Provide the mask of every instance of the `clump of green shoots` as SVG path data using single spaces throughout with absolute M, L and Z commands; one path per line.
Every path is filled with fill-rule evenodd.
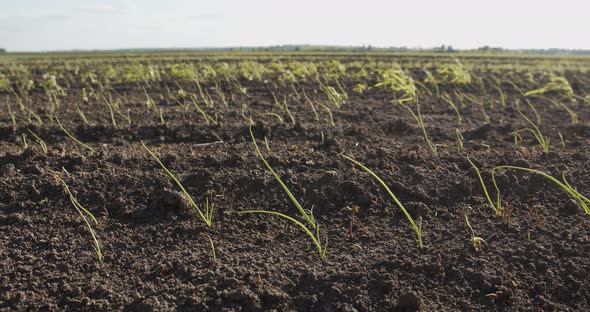
M 380 183 L 387 192 L 402 211 L 410 223 L 416 235 L 419 248 L 421 249 L 423 248 L 422 233 L 422 218 L 421 216 L 417 225 L 403 205 L 399 200 L 393 193 L 384 181 L 375 173 L 367 167 L 362 164 L 354 159 L 341 153 L 341 156 L 355 164 L 361 168 L 368 173 Z
M 95 232 L 92 227 L 91 222 L 98 226 L 98 221 L 93 215 L 93 214 L 83 207 L 75 197 L 67 184 L 55 171 L 53 173 L 54 178 L 62 184 L 66 193 L 68 194 L 70 200 L 82 219 L 85 223 L 91 234 L 94 244 L 93 248 L 94 248 L 97 254 L 99 262 L 102 262 L 103 256 L 99 242 Z
M 237 212 L 241 214 L 266 214 L 278 216 L 293 223 L 301 228 L 313 242 L 321 258 L 325 256 L 328 244 L 321 241 L 320 226 L 315 219 L 313 215 L 313 210 L 307 210 L 303 208 L 278 175 L 263 156 L 258 146 L 252 130 L 252 125 L 249 128 L 251 138 L 258 156 L 288 196 L 297 209 L 304 220 L 304 223 L 288 215 L 279 212 L 264 210 L 250 210 Z
M 394 91 L 394 95 L 401 94 L 401 96 L 397 100 L 400 104 L 415 101 L 417 96 L 417 89 L 413 78 L 408 75 L 398 64 L 396 67 L 390 68 L 386 70 L 381 73 L 381 77 L 382 81 L 376 84 L 375 87 L 383 87 L 381 86 L 390 87 Z
M 441 80 L 447 83 L 459 85 L 463 85 L 470 84 L 472 80 L 469 72 L 456 57 L 455 59 L 455 63 L 447 65 L 437 69 L 437 73 L 441 76 Z
M 549 80 L 543 87 L 526 92 L 524 95 L 526 97 L 533 95 L 543 94 L 551 92 L 556 92 L 561 96 L 568 99 L 573 99 L 574 95 L 573 89 L 567 79 L 563 77 L 558 76 L 554 74 L 549 75 Z
M 328 98 L 330 103 L 331 103 L 338 108 L 340 108 L 342 104 L 344 104 L 348 98 L 347 94 L 343 89 L 340 83 L 336 79 L 336 83 L 339 89 L 339 91 L 335 88 L 326 84 L 323 84 L 320 79 L 320 89 L 325 93 Z
M 532 128 L 526 128 L 512 132 L 515 137 L 515 141 L 518 135 L 519 139 L 520 137 L 519 133 L 523 131 L 527 131 L 532 133 L 539 144 L 542 148 L 545 153 L 549 152 L 550 145 L 549 144 L 550 140 L 548 137 L 544 136 L 539 127 L 519 110 L 519 114 L 523 117 Z
M 212 204 L 210 205 L 208 199 L 203 210 L 197 205 L 184 187 L 181 183 L 172 172 L 168 169 L 166 167 L 155 154 L 155 153 L 148 148 L 142 140 L 141 143 L 143 148 L 151 155 L 167 174 L 176 184 L 181 190 L 191 205 L 197 212 L 202 221 L 209 227 L 213 226 L 212 225 L 212 220 L 214 209 L 214 205 Z

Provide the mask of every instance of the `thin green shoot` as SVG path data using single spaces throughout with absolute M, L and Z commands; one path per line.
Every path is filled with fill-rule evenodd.
M 265 135 L 264 139 L 266 148 L 269 153 L 270 151 L 270 146 L 267 138 Z
M 321 103 L 320 102 L 316 102 L 317 104 L 325 110 L 326 110 L 327 113 L 329 118 L 329 122 L 332 127 L 336 126 L 335 125 L 335 123 L 334 119 L 333 114 L 329 106 Z
M 486 186 L 483 180 L 483 178 L 479 169 L 469 157 L 467 157 L 467 159 L 473 168 L 474 168 L 479 180 L 487 200 L 494 213 L 494 215 L 498 216 L 502 215 L 502 212 L 499 200 L 495 205 L 494 203 L 490 196 Z M 495 181 L 493 176 L 492 176 L 495 186 Z
M 378 181 L 387 192 L 402 211 L 410 223 L 416 235 L 419 248 L 421 249 L 423 248 L 422 235 L 422 218 L 420 217 L 418 226 L 403 205 L 399 200 L 393 193 L 384 181 L 375 173 L 367 167 L 362 164 L 354 159 L 341 153 L 341 156 L 355 164 L 371 175 L 374 178 Z
M 141 142 L 143 147 L 162 168 L 167 174 L 176 184 L 181 190 L 191 205 L 197 212 L 202 221 L 209 227 L 213 226 L 212 225 L 212 221 L 214 209 L 214 204 L 209 205 L 208 199 L 203 210 L 196 204 L 190 195 L 181 183 L 172 172 L 168 169 L 166 167 L 155 154 L 155 153 L 148 148 L 142 140 Z
M 81 117 L 83 121 L 86 125 L 90 125 L 89 124 L 88 120 L 86 116 L 77 103 L 76 104 L 75 103 L 76 109 L 80 117 Z
M 212 259 L 214 263 L 217 262 L 216 251 L 215 246 L 212 239 L 210 235 L 206 234 L 203 235 L 206 236 L 208 238 L 211 248 Z
M 563 147 L 565 147 L 566 143 L 565 144 L 565 140 L 561 132 L 558 131 L 558 135 L 560 139 L 560 142 Z
M 11 106 L 9 102 L 7 102 L 8 111 L 10 119 L 13 125 L 13 129 L 15 129 L 17 128 L 16 113 L 13 112 Z
M 93 153 L 97 151 L 96 150 L 88 145 L 84 143 L 79 140 L 64 127 L 61 123 L 58 117 L 56 115 L 55 119 L 58 125 L 63 132 L 70 138 L 81 146 L 87 149 Z
M 519 110 L 519 114 L 527 121 L 532 128 L 527 128 L 520 130 L 514 132 L 528 131 L 532 133 L 539 144 L 542 148 L 545 153 L 549 152 L 550 144 L 550 140 L 548 137 L 544 136 L 538 126 L 527 117 Z
M 294 116 L 289 109 L 287 99 L 284 95 L 283 100 L 285 111 L 289 117 L 291 121 L 291 122 L 294 126 L 296 124 L 296 120 Z
M 43 122 L 40 116 L 32 110 L 27 107 L 24 103 L 20 96 L 16 92 L 13 88 L 10 88 L 11 93 L 14 95 L 19 105 L 22 112 L 27 114 L 27 118 L 30 124 L 32 121 L 31 116 L 32 116 L 36 119 L 39 124 L 43 124 Z
M 107 98 L 103 92 L 99 92 L 99 94 L 103 99 L 104 102 L 107 107 L 108 108 L 112 123 L 114 128 L 117 128 L 117 124 L 116 119 L 114 113 L 114 108 L 112 103 Z M 109 96 L 110 98 L 110 93 Z
M 250 126 L 254 124 L 254 121 L 251 115 L 247 115 L 248 105 L 245 103 L 243 103 L 241 109 L 241 113 L 242 117 L 248 121 Z
M 207 113 L 201 108 L 197 102 L 196 96 L 192 96 L 191 99 L 191 101 L 196 110 L 199 112 L 205 121 L 205 122 L 208 126 L 211 122 L 212 123 L 216 125 L 218 124 L 217 119 L 212 117 L 212 116 Z
M 29 148 L 28 147 L 28 145 L 26 135 L 25 133 L 22 133 L 21 136 L 24 148 L 25 149 Z
M 311 107 L 314 114 L 314 117 L 317 122 L 319 122 L 319 114 L 315 106 L 311 100 L 308 96 L 305 90 L 306 89 L 302 89 L 303 93 L 306 100 L 309 104 Z
M 444 101 L 449 104 L 456 114 L 457 116 L 457 125 L 460 126 L 462 121 L 462 116 L 458 108 L 453 102 L 448 95 L 446 93 L 440 98 Z
M 482 114 L 484 119 L 486 122 L 486 123 L 490 123 L 491 122 L 490 119 L 489 115 L 488 115 L 485 107 L 485 103 L 482 99 L 478 99 L 478 98 L 469 94 L 464 94 L 465 98 L 469 99 L 470 100 L 474 103 L 478 105 L 481 109 Z
M 461 132 L 457 127 L 455 130 L 455 132 L 456 136 L 460 151 L 464 149 L 464 142 L 463 144 L 464 138 Z
M 321 258 L 325 256 L 328 244 L 327 241 L 322 245 L 320 230 L 320 226 L 315 219 L 313 215 L 313 209 L 306 211 L 297 200 L 263 156 L 258 146 L 252 130 L 252 125 L 249 128 L 251 138 L 258 156 L 280 185 L 298 210 L 305 222 L 305 224 L 288 215 L 278 212 L 263 210 L 250 210 L 237 212 L 241 214 L 267 214 L 280 217 L 293 223 L 302 229 L 309 236 L 316 248 Z
M 429 136 L 426 130 L 422 116 L 420 112 L 420 107 L 418 103 L 418 101 L 416 101 L 416 113 L 412 108 L 400 102 L 398 104 L 407 109 L 416 121 L 420 127 L 423 133 L 423 136 L 431 152 L 436 156 L 438 155 L 438 151 L 436 146 L 432 141 Z
M 48 153 L 48 149 L 46 143 L 36 134 L 31 130 L 29 129 L 27 129 L 30 134 L 34 137 L 41 147 L 44 153 L 46 154 Z
M 280 185 L 295 206 L 306 222 L 308 224 L 315 229 L 317 224 L 314 218 L 311 209 L 308 213 L 297 200 L 287 187 L 283 182 L 276 172 L 270 165 L 266 160 L 262 154 L 257 144 L 256 140 L 252 131 L 252 125 L 249 128 L 251 138 L 258 156 L 275 179 Z
M 264 112 L 266 113 L 261 113 L 255 116 L 259 117 L 266 116 L 271 116 L 276 117 L 279 121 L 280 123 L 284 123 L 284 121 L 283 117 L 278 114 L 271 112 Z
M 501 165 L 503 166 L 498 166 L 492 169 L 492 179 L 495 180 L 495 172 L 499 170 L 505 170 L 507 169 L 524 171 L 542 176 L 548 179 L 553 182 L 562 189 L 566 192 L 575 200 L 576 200 L 586 214 L 590 215 L 590 209 L 587 204 L 590 204 L 590 199 L 589 199 L 577 191 L 577 189 L 571 186 L 567 180 L 565 176 L 565 172 L 562 173 L 562 178 L 563 182 L 559 180 L 544 172 L 537 170 L 523 167 L 506 165 Z M 498 207 L 500 206 L 500 193 L 496 184 L 496 188 L 498 191 L 498 195 L 497 199 Z
M 486 241 L 482 238 L 476 235 L 476 233 L 471 225 L 469 221 L 468 215 L 469 214 L 465 213 L 464 218 L 465 218 L 465 222 L 469 230 L 471 238 L 471 241 L 473 246 L 476 251 L 479 251 L 482 245 L 483 244 L 487 245 Z
M 579 122 L 579 118 L 576 112 L 575 112 L 568 107 L 563 103 L 542 95 L 536 95 L 536 97 L 543 99 L 566 111 L 566 112 L 569 116 L 571 120 L 572 125 L 577 125 Z
M 506 103 L 507 99 L 505 94 L 503 90 L 499 86 L 495 85 L 494 84 L 494 88 L 498 91 L 500 95 L 500 99 L 501 101 L 502 107 L 506 107 L 507 104 Z
M 64 189 L 68 195 L 71 202 L 85 223 L 91 234 L 94 244 L 93 248 L 97 254 L 99 262 L 102 262 L 103 256 L 100 245 L 99 241 L 93 228 L 91 224 L 99 225 L 97 220 L 90 211 L 83 207 L 75 197 L 66 183 L 57 173 L 53 172 L 54 178 L 59 181 L 63 185 Z
M 263 210 L 248 210 L 246 211 L 241 211 L 236 213 L 243 214 L 267 214 L 271 215 L 278 216 L 291 222 L 295 224 L 301 228 L 312 241 L 316 248 L 319 254 L 320 258 L 324 257 L 326 253 L 328 245 L 327 241 L 323 245 L 320 239 L 319 230 L 319 224 L 316 224 L 316 228 L 315 234 L 305 225 L 301 222 L 292 217 L 282 213 L 273 211 Z

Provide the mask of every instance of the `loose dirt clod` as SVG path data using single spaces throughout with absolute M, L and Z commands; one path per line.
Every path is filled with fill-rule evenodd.
M 395 311 L 398 312 L 412 312 L 419 311 L 420 309 L 420 300 L 417 293 L 413 291 L 402 294 L 400 297 L 399 297 L 395 307 Z

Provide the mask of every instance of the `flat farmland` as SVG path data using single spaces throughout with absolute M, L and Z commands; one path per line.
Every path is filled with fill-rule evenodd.
M 509 310 L 564 311 L 585 310 L 590 304 L 590 179 L 590 58 L 558 57 L 412 54 L 282 53 L 217 53 L 89 54 L 2 55 L 0 61 L 0 309 L 34 310 L 223 311 L 293 310 L 310 311 L 504 311 Z

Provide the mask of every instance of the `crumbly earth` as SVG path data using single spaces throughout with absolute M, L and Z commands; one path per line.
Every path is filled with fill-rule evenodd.
M 550 138 L 551 150 L 545 154 L 528 131 L 516 147 L 512 133 L 527 126 L 515 108 L 516 93 L 508 93 L 507 107 L 502 107 L 498 96 L 485 96 L 490 123 L 486 123 L 478 105 L 468 104 L 461 108 L 463 118 L 461 126 L 449 105 L 433 96 L 420 98 L 420 108 L 429 135 L 438 148 L 437 157 L 429 151 L 420 128 L 405 108 L 393 104 L 390 90 L 376 89 L 365 95 L 350 92 L 346 103 L 333 111 L 334 126 L 322 110 L 318 122 L 305 99 L 289 98 L 289 108 L 297 122 L 261 113 L 277 110 L 271 93 L 263 83 L 243 81 L 250 95 L 217 107 L 219 124 L 207 124 L 191 105 L 188 111 L 170 100 L 157 101 L 164 110 L 165 123 L 146 108 L 143 89 L 126 85 L 112 87 L 125 97 L 123 107 L 130 110 L 131 125 L 118 116 L 116 129 L 105 106 L 93 99 L 83 108 L 91 124 L 85 125 L 73 106 L 81 100 L 71 95 L 58 111 L 62 123 L 75 137 L 97 150 L 93 153 L 69 139 L 56 124 L 12 126 L 7 114 L 0 116 L 0 310 L 4 310 L 249 311 L 263 310 L 336 311 L 507 311 L 583 311 L 590 305 L 590 219 L 570 196 L 547 179 L 518 171 L 503 171 L 498 178 L 505 214 L 495 217 L 467 155 L 478 165 L 494 198 L 489 171 L 496 165 L 508 164 L 536 168 L 559 178 L 565 170 L 569 182 L 583 194 L 590 192 L 589 155 L 590 113 L 585 105 L 572 106 L 581 123 L 573 126 L 563 108 L 541 101 L 534 102 L 542 118 L 543 132 Z M 329 247 L 321 259 L 308 236 L 295 224 L 270 215 L 235 214 L 245 210 L 262 209 L 280 212 L 298 218 L 298 211 L 255 153 L 240 102 L 248 103 L 248 114 L 255 120 L 254 133 L 267 160 L 306 209 L 312 209 Z M 143 140 L 177 177 L 200 206 L 207 199 L 215 205 L 212 227 L 205 226 L 175 184 L 141 146 Z M 370 168 L 386 182 L 415 219 L 422 218 L 424 248 L 419 250 L 414 233 L 405 215 L 376 180 L 339 154 L 346 153 Z M 98 261 L 88 229 L 54 174 L 62 176 L 79 202 L 97 218 L 99 224 L 94 227 L 104 254 L 103 262 Z M 32 94 L 32 108 L 42 111 L 48 98 L 41 91 Z M 477 251 L 472 244 L 465 213 L 477 235 L 486 241 Z M 30 129 L 45 141 L 49 150 L 45 154 L 26 129 Z M 455 128 L 463 133 L 464 150 L 458 147 Z M 186 84 L 185 89 L 197 93 L 195 85 Z M 349 91 L 355 82 L 342 82 Z

